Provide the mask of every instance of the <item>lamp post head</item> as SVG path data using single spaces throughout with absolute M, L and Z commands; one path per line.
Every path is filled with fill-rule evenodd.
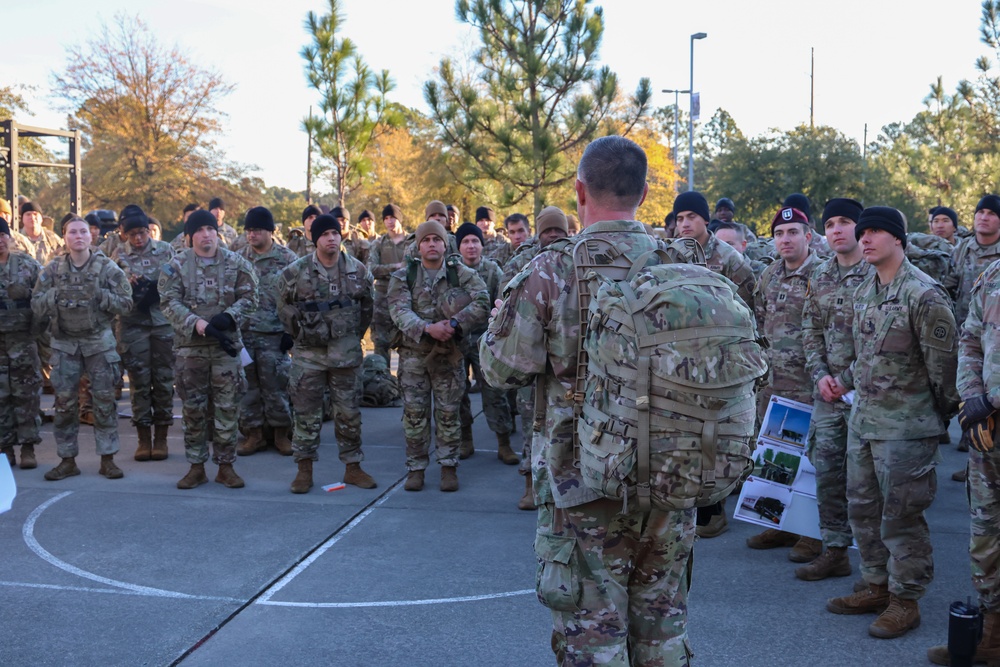
M 694 40 L 698 40 L 703 39 L 707 37 L 707 33 L 701 32 L 699 32 L 691 35 L 691 39 Z

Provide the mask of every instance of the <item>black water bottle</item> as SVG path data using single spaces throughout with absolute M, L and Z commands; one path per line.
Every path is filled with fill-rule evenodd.
M 982 637 L 982 617 L 978 606 L 973 605 L 970 597 L 966 602 L 958 601 L 951 603 L 949 611 L 948 649 L 951 667 L 972 667 L 976 649 Z

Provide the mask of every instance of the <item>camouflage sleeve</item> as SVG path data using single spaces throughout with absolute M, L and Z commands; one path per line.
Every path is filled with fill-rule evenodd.
M 461 324 L 463 331 L 474 331 L 485 323 L 491 309 L 487 287 L 476 271 L 469 269 L 460 272 L 460 286 L 473 297 L 472 301 L 464 308 L 453 316 Z
M 755 277 L 752 268 L 747 260 L 743 256 L 738 253 L 734 253 L 733 266 L 730 274 L 732 282 L 737 285 L 739 295 L 750 309 L 754 311 L 755 296 Z
M 988 274 L 992 274 L 993 270 L 988 270 L 981 275 L 973 288 L 967 317 L 961 328 L 957 375 L 957 389 L 962 399 L 969 399 L 987 392 L 984 383 L 984 354 L 982 344 L 982 338 L 984 329 L 983 316 L 983 303 L 985 291 L 982 287 Z M 995 407 L 1000 403 L 1000 386 L 990 390 L 990 401 Z
M 372 322 L 374 309 L 374 280 L 373 276 L 366 266 L 360 265 L 363 271 L 362 286 L 363 294 L 361 295 L 360 302 L 361 309 L 358 336 L 363 338 Z
M 493 302 L 500 296 L 501 278 L 501 272 L 499 267 L 494 261 L 492 263 L 486 284 L 488 295 L 489 308 L 492 309 Z
M 281 273 L 276 284 L 276 306 L 279 319 L 282 323 L 285 332 L 294 335 L 294 326 L 299 316 L 298 308 L 293 305 L 297 300 L 295 293 L 295 285 L 297 281 L 297 269 L 290 264 Z
M 929 383 L 940 415 L 945 419 L 951 418 L 958 411 L 959 396 L 956 388 L 957 358 L 957 328 L 949 299 L 941 288 L 936 287 L 926 291 L 919 300 L 913 330 L 919 333 L 919 338 Z
M 823 331 L 822 315 L 814 294 L 808 290 L 804 303 L 802 321 L 802 343 L 805 355 L 806 369 L 814 386 L 824 377 L 831 374 L 827 362 L 825 341 Z
M 400 270 L 392 274 L 387 294 L 387 303 L 391 319 L 404 336 L 414 341 L 419 342 L 426 326 L 431 323 L 426 321 L 414 312 L 412 308 L 412 297 L 411 292 L 407 284 L 404 270 Z
M 131 285 L 123 269 L 113 262 L 108 261 L 104 277 L 102 294 L 100 298 L 100 305 L 101 309 L 113 315 L 123 315 L 131 311 L 133 304 Z
M 189 334 L 194 332 L 196 323 L 200 318 L 191 311 L 183 302 L 184 289 L 181 277 L 181 266 L 172 260 L 163 267 L 157 284 L 157 288 L 161 298 L 160 309 L 175 330 Z
M 256 310 L 259 301 L 258 288 L 259 283 L 256 273 L 248 261 L 241 256 L 234 254 L 230 256 L 237 262 L 237 277 L 234 292 L 235 302 L 223 311 L 231 316 L 236 323 L 237 328 L 241 328 L 245 319 Z
M 55 269 L 47 264 L 39 273 L 32 293 L 31 308 L 34 316 L 41 319 L 55 316 L 55 303 L 56 293 L 54 286 L 52 275 Z
M 764 326 L 767 302 L 765 294 L 765 284 L 771 274 L 771 270 L 765 270 L 755 286 L 752 299 L 748 304 L 754 313 L 758 332 L 761 336 L 765 336 L 765 330 Z

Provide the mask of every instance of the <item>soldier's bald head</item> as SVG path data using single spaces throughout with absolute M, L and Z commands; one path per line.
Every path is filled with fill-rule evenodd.
M 646 190 L 647 160 L 644 150 L 635 142 L 620 136 L 607 136 L 595 140 L 587 146 L 578 166 L 577 177 L 585 186 L 589 195 L 604 206 L 622 209 L 636 209 L 642 201 Z

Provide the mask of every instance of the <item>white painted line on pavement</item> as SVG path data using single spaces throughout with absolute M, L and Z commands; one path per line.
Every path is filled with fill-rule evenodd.
M 417 600 L 401 600 L 358 602 L 320 602 L 316 603 L 302 602 L 258 601 L 257 604 L 273 606 L 317 608 L 344 608 L 408 606 L 451 603 L 460 602 L 478 601 L 526 595 L 535 593 L 534 588 L 516 591 L 478 595 Z
M 19 582 L 0 581 L 0 587 L 7 587 L 14 588 L 19 587 L 26 588 L 45 589 L 59 591 L 110 594 L 121 595 L 140 596 L 147 597 L 147 593 L 140 591 L 125 590 L 118 588 L 103 589 L 87 587 Z M 211 600 L 238 603 L 244 602 L 244 599 L 221 597 L 201 597 L 200 600 Z M 191 599 L 186 596 L 185 599 Z

